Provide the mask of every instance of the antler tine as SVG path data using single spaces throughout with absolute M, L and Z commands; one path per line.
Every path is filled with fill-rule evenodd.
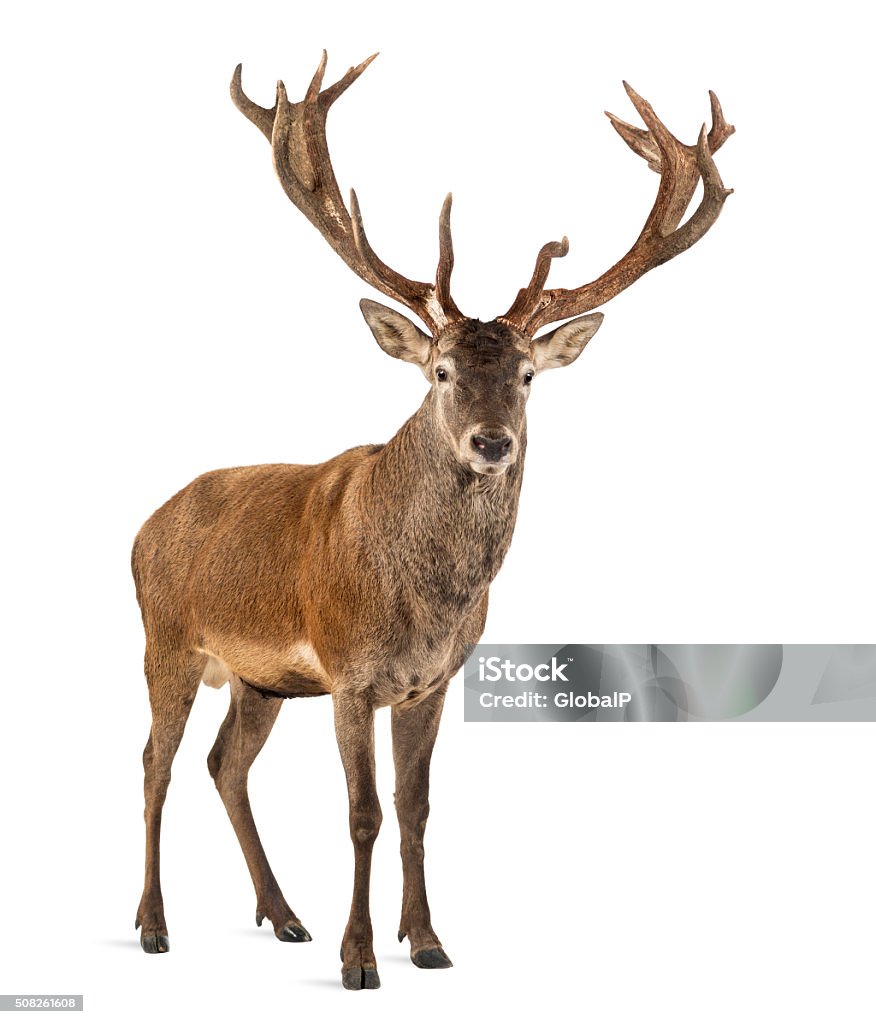
M 540 297 L 548 276 L 552 259 L 565 257 L 569 250 L 569 240 L 564 235 L 560 242 L 550 242 L 543 245 L 538 254 L 534 270 L 529 285 L 519 291 L 514 303 L 505 315 L 499 318 L 515 325 L 521 317 L 534 307 Z
M 704 192 L 702 201 L 692 216 L 675 234 L 683 241 L 687 241 L 684 248 L 700 238 L 711 226 L 717 218 L 727 197 L 735 191 L 731 188 L 725 188 L 716 165 L 714 161 L 705 124 L 703 123 L 696 148 L 697 154 L 697 163 L 703 183 Z M 728 135 L 736 130 L 732 126 L 728 126 L 731 130 Z
M 454 257 L 450 219 L 452 200 L 452 193 L 447 193 L 439 217 L 439 260 L 436 276 L 436 282 L 435 295 L 438 303 L 451 320 L 462 319 L 463 315 L 458 308 L 450 293 L 450 280 L 454 263 Z
M 254 124 L 259 128 L 270 142 L 272 134 L 274 120 L 276 112 L 276 104 L 272 109 L 264 108 L 252 101 L 244 92 L 242 86 L 242 63 L 239 63 L 235 69 L 230 85 L 230 92 L 232 100 L 237 108 Z
M 367 68 L 377 54 L 348 70 L 343 77 L 326 89 L 322 89 L 328 55 L 324 51 L 302 101 L 291 104 L 282 81 L 277 83 L 277 98 L 273 109 L 261 108 L 244 94 L 241 83 L 241 65 L 236 69 L 230 86 L 234 103 L 271 141 L 275 170 L 287 196 L 318 230 L 349 267 L 366 282 L 410 308 L 437 334 L 449 323 L 464 318 L 448 293 L 452 253 L 449 231 L 449 203 L 445 204 L 439 231 L 441 253 L 436 286 L 411 280 L 396 272 L 377 256 L 366 237 L 355 193 L 351 193 L 351 213 L 344 204 L 332 166 L 326 135 L 326 117 L 331 106 Z
M 547 324 L 586 312 L 608 301 L 648 271 L 679 254 L 700 239 L 716 220 L 731 189 L 724 188 L 712 155 L 736 129 L 725 121 L 718 98 L 710 91 L 712 127 L 708 135 L 704 124 L 695 147 L 683 144 L 666 128 L 649 104 L 624 81 L 624 86 L 633 104 L 647 126 L 646 130 L 630 125 L 606 111 L 612 125 L 627 145 L 662 176 L 655 201 L 639 237 L 626 255 L 599 278 L 576 289 L 543 289 L 550 260 L 544 259 L 546 246 L 541 251 L 530 286 L 520 292 L 510 310 L 502 318 L 530 336 Z M 679 228 L 699 180 L 703 181 L 703 198 L 692 216 Z M 539 284 L 540 264 L 544 273 Z
M 442 285 L 449 286 L 449 269 L 446 275 L 446 280 L 442 282 L 443 262 L 445 256 L 444 241 L 442 236 L 442 254 L 439 264 L 439 285 L 434 286 L 405 278 L 383 262 L 370 245 L 365 231 L 358 199 L 354 189 L 350 191 L 350 206 L 356 247 L 363 261 L 372 272 L 379 283 L 374 286 L 412 308 L 437 335 L 449 323 L 462 318 L 453 300 L 445 307 L 438 295 Z M 447 199 L 443 207 L 447 209 Z
M 412 281 L 399 274 L 385 263 L 381 259 L 372 248 L 365 232 L 360 206 L 355 190 L 350 189 L 350 205 L 355 244 L 358 252 L 364 261 L 376 274 L 386 289 L 401 295 L 408 291 L 410 297 L 425 298 L 432 289 L 432 285 L 422 282 Z
M 365 70 L 377 57 L 379 53 L 375 52 L 358 65 L 350 68 L 338 82 L 324 90 L 321 97 L 321 102 L 326 110 L 356 81 Z
M 711 109 L 712 126 L 708 134 L 708 142 L 711 153 L 716 152 L 735 131 L 735 126 L 725 121 L 721 105 L 714 91 L 709 90 L 710 103 Z
M 645 123 L 651 136 L 656 144 L 662 155 L 676 147 L 681 148 L 682 144 L 671 133 L 657 116 L 650 103 L 638 94 L 628 82 L 624 81 L 623 86 L 635 108 Z
M 289 198 L 307 215 L 305 196 L 315 191 L 317 182 L 304 131 L 303 118 L 295 118 L 295 106 L 289 102 L 285 86 L 281 79 L 277 81 L 276 90 L 275 115 L 271 140 L 276 173 Z
M 649 130 L 649 134 L 660 155 L 658 172 L 661 178 L 655 203 L 642 231 L 642 237 L 649 237 L 654 231 L 664 236 L 677 227 L 687 208 L 695 190 L 698 178 L 695 161 L 685 160 L 685 148 L 662 123 L 649 103 L 642 98 L 628 83 L 624 82 L 624 88 Z
M 327 51 L 323 49 L 320 62 L 312 78 L 304 98 L 304 103 L 312 103 L 318 99 L 321 89 L 327 63 Z
M 613 126 L 620 136 L 635 153 L 645 159 L 651 169 L 659 173 L 661 167 L 660 152 L 648 131 L 629 124 L 610 112 L 605 111 Z

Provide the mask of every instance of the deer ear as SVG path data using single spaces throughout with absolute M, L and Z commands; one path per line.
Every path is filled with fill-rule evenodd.
M 379 345 L 389 355 L 415 364 L 425 371 L 429 361 L 433 342 L 431 337 L 422 331 L 406 317 L 392 309 L 372 300 L 361 299 L 360 308 L 366 321 Z
M 600 312 L 580 317 L 560 326 L 547 334 L 532 341 L 531 358 L 536 370 L 541 370 L 563 366 L 570 364 L 580 355 L 588 341 L 595 335 L 605 317 Z

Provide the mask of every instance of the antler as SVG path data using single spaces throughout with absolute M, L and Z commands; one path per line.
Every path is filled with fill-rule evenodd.
M 624 88 L 649 130 L 637 128 L 606 112 L 614 127 L 630 148 L 647 161 L 649 167 L 661 175 L 656 201 L 636 242 L 624 257 L 596 280 L 575 289 L 544 289 L 552 258 L 568 254 L 568 240 L 548 243 L 540 250 L 529 286 L 520 290 L 512 307 L 499 319 L 508 322 L 530 337 L 542 326 L 589 311 L 608 301 L 648 271 L 680 254 L 701 238 L 717 219 L 726 198 L 733 190 L 724 188 L 712 156 L 736 129 L 725 121 L 718 98 L 710 90 L 712 126 L 707 135 L 704 124 L 695 147 L 682 144 L 665 127 L 649 104 L 624 81 Z M 678 227 L 701 177 L 703 182 L 703 197 L 698 207 L 686 223 Z
M 318 230 L 342 259 L 357 275 L 383 293 L 407 306 L 427 324 L 435 337 L 450 323 L 464 318 L 450 295 L 450 279 L 453 257 L 450 223 L 451 195 L 446 196 L 439 220 L 439 260 L 435 285 L 411 280 L 397 273 L 378 257 L 367 239 L 356 194 L 351 190 L 349 212 L 344 205 L 332 167 L 326 137 L 326 119 L 330 107 L 362 73 L 378 54 L 348 70 L 337 83 L 321 90 L 328 55 L 324 52 L 303 101 L 290 104 L 283 82 L 278 82 L 275 105 L 268 110 L 255 103 L 242 91 L 242 64 L 236 67 L 230 86 L 232 100 L 238 108 L 271 142 L 275 170 L 288 197 Z

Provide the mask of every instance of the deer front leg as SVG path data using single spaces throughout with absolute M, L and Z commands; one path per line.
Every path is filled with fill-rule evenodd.
M 392 730 L 396 783 L 395 801 L 401 836 L 401 854 L 403 869 L 403 894 L 399 941 L 407 935 L 410 941 L 411 959 L 416 966 L 423 968 L 447 968 L 453 966 L 431 926 L 424 874 L 424 835 L 429 809 L 428 799 L 430 762 L 448 684 L 446 681 L 440 688 L 420 703 L 407 707 L 401 705 L 392 708 Z
M 354 886 L 350 915 L 341 945 L 342 981 L 345 988 L 355 990 L 380 988 L 380 982 L 373 950 L 373 937 L 369 904 L 369 892 L 372 849 L 383 819 L 376 790 L 374 750 L 374 709 L 365 699 L 357 695 L 336 692 L 333 696 L 336 734 L 347 781 L 349 801 L 349 823 L 355 858 Z

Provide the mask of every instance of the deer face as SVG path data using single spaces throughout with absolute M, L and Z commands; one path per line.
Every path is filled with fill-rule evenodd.
M 478 475 L 493 476 L 502 474 L 517 460 L 525 418 L 525 405 L 537 374 L 549 368 L 567 365 L 575 360 L 601 323 L 602 314 L 593 314 L 568 323 L 533 342 L 514 327 L 496 320 L 486 323 L 469 319 L 450 325 L 433 340 L 402 315 L 378 303 L 362 299 L 361 309 L 378 343 L 390 355 L 418 365 L 432 386 L 430 397 L 438 427 L 459 462 Z

